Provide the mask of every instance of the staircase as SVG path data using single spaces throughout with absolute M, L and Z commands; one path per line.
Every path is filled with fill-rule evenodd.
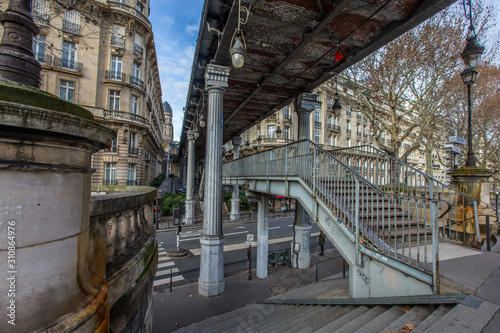
M 350 268 L 349 297 L 366 298 L 388 296 L 426 295 L 439 293 L 439 243 L 445 241 L 468 244 L 479 241 L 477 211 L 478 200 L 452 188 L 371 146 L 355 147 L 327 152 L 309 140 L 304 140 L 236 160 L 223 165 L 223 184 L 244 185 L 249 191 L 296 197 L 347 261 Z
M 362 332 L 370 333 L 379 332 L 459 332 L 480 332 L 499 308 L 473 298 L 471 299 L 461 295 L 414 297 L 383 299 L 366 299 L 354 300 L 343 297 L 333 299 L 328 297 L 336 290 L 346 290 L 348 281 L 344 279 L 329 279 L 305 286 L 256 304 L 249 305 L 239 309 L 186 327 L 177 331 L 182 333 L 197 332 L 283 332 L 320 333 L 333 332 L 337 333 Z

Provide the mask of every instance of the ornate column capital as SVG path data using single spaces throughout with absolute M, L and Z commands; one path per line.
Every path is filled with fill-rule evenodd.
M 238 137 L 234 137 L 232 140 L 233 144 L 235 147 L 241 145 L 242 139 L 242 137 L 240 136 L 236 136 Z
M 228 85 L 228 80 L 230 71 L 230 67 L 220 66 L 221 65 L 208 64 L 205 73 L 205 81 L 206 89 L 215 88 L 225 89 Z
M 188 141 L 192 141 L 195 142 L 199 135 L 199 132 L 196 130 L 189 130 L 188 129 L 187 134 Z
M 307 93 L 303 93 L 297 97 L 296 102 L 296 108 L 298 112 L 311 112 L 314 110 L 316 103 L 317 98 L 317 94 Z

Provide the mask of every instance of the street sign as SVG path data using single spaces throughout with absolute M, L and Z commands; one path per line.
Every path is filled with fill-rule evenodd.
M 257 241 L 256 243 L 254 240 L 254 235 L 252 234 L 247 234 L 247 241 L 244 243 L 248 246 L 256 246 Z
M 466 145 L 467 143 L 466 139 L 456 136 L 451 136 L 448 138 L 448 142 L 452 144 Z
M 445 144 L 444 146 L 444 150 L 449 153 L 457 154 L 461 154 L 461 149 L 453 144 Z

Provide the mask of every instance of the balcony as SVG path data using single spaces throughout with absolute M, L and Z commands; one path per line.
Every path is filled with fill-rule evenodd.
M 145 90 L 146 90 L 146 87 L 143 81 L 137 77 L 135 76 L 130 76 L 130 84 L 140 88 L 140 89 Z
M 351 129 L 346 129 L 346 133 L 349 134 L 351 134 Z
M 115 35 L 111 36 L 111 46 L 119 47 L 124 48 L 125 46 L 125 37 L 123 36 L 113 36 Z
M 321 128 L 321 122 L 317 121 L 315 121 L 315 127 L 317 128 Z
M 35 56 L 36 60 L 42 65 L 46 66 L 50 66 L 51 64 L 52 57 L 50 55 L 41 53 L 36 53 Z
M 74 61 L 73 59 L 64 59 L 57 57 L 53 56 L 53 67 L 65 70 L 76 72 L 81 74 L 83 66 L 82 63 Z
M 341 129 L 339 125 L 329 124 L 328 125 L 328 129 L 335 132 L 339 132 L 340 134 L 341 130 Z
M 142 46 L 138 45 L 139 44 L 134 43 L 134 45 L 133 49 L 134 53 L 140 55 L 142 58 L 143 54 L 143 50 Z
M 357 136 L 361 137 L 362 133 L 361 135 L 361 132 L 358 131 L 357 134 Z
M 117 146 L 112 146 L 112 147 L 104 149 L 104 152 L 111 152 L 116 153 L 117 151 Z
M 409 148 L 412 146 L 409 144 L 405 144 L 407 143 L 403 144 L 403 147 L 405 148 Z
M 34 22 L 46 25 L 49 23 L 49 14 L 47 13 L 39 13 L 33 12 L 33 18 Z
M 141 116 L 134 113 L 127 112 L 115 110 L 103 110 L 103 114 L 102 115 L 104 119 L 115 119 L 131 121 L 138 122 L 144 125 L 145 125 L 149 124 L 146 118 Z
M 365 116 L 363 116 L 363 121 L 366 122 L 368 121 L 368 118 Z
M 286 113 L 284 116 L 284 120 L 287 121 L 292 121 L 292 117 L 289 113 L 288 116 Z
M 133 185 L 137 186 L 141 185 L 141 180 L 133 179 L 128 179 L 127 181 L 127 185 Z
M 130 146 L 129 149 L 129 154 L 136 155 L 138 155 L 138 147 L 134 147 Z
M 346 115 L 347 117 L 351 117 L 352 116 L 352 112 L 347 110 L 346 111 Z
M 435 169 L 439 169 L 442 167 L 438 164 L 434 164 L 431 166 Z
M 366 138 L 368 138 L 368 134 L 364 133 L 363 132 L 363 137 Z
M 102 184 L 107 185 L 117 185 L 117 180 L 115 179 L 104 179 L 104 183 Z
M 362 118 L 361 114 L 358 113 L 356 117 L 356 118 L 361 120 Z
M 63 20 L 63 24 L 62 29 L 64 32 L 72 33 L 73 34 L 80 35 L 81 33 L 81 26 L 78 24 L 71 22 L 67 20 Z
M 106 70 L 105 73 L 105 79 L 107 80 L 111 80 L 121 82 L 125 82 L 126 76 L 127 75 L 122 72 L 114 71 L 110 70 Z

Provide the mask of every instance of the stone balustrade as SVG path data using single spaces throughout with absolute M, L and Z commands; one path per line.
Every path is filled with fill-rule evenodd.
M 152 323 L 152 300 L 153 280 L 156 272 L 157 260 L 157 247 L 155 237 L 153 206 L 153 201 L 156 195 L 156 189 L 149 187 L 127 186 L 104 186 L 100 185 L 99 192 L 93 192 L 91 198 L 89 244 L 89 257 L 91 261 L 91 267 L 94 272 L 105 277 L 109 286 L 108 299 L 110 307 L 110 331 L 117 332 L 150 332 Z

